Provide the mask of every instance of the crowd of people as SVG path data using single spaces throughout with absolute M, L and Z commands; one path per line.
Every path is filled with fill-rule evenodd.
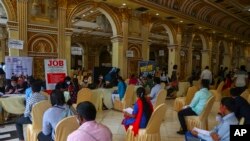
M 112 102 L 116 99 L 122 101 L 123 98 L 128 85 L 139 85 L 136 91 L 137 99 L 133 106 L 131 113 L 127 112 L 124 112 L 124 118 L 122 122 L 126 130 L 132 124 L 134 134 L 137 135 L 140 128 L 146 128 L 149 120 L 154 110 L 152 105 L 155 105 L 157 96 L 162 88 L 161 83 L 165 84 L 164 89 L 171 95 L 166 95 L 166 97 L 174 97 L 173 92 L 178 90 L 178 78 L 177 65 L 174 65 L 171 77 L 170 78 L 165 68 L 164 67 L 158 75 L 156 72 L 154 76 L 150 75 L 146 77 L 142 75 L 138 76 L 132 75 L 131 76 L 126 83 L 120 75 L 112 70 L 106 75 L 99 74 L 98 82 L 94 82 L 91 74 L 86 75 L 81 82 L 76 76 L 72 78 L 68 76 L 62 81 L 57 83 L 54 90 L 50 92 L 50 100 L 52 107 L 46 110 L 43 116 L 43 125 L 41 133 L 38 136 L 38 140 L 42 141 L 46 140 L 51 141 L 55 140 L 55 129 L 57 124 L 64 118 L 72 115 L 76 115 L 80 126 L 78 129 L 68 136 L 68 141 L 86 140 L 91 141 L 99 140 L 108 141 L 112 140 L 112 134 L 107 127 L 95 121 L 97 111 L 94 105 L 90 102 L 83 102 L 77 105 L 76 109 L 72 108 L 72 104 L 76 103 L 78 91 L 82 88 L 109 88 L 113 86 L 117 86 L 117 90 L 115 90 L 111 96 Z M 184 108 L 177 113 L 181 128 L 177 133 L 185 136 L 186 140 L 192 140 L 197 139 L 206 140 L 217 139 L 224 140 L 229 140 L 229 126 L 237 124 L 240 119 L 244 117 L 245 121 L 244 124 L 250 124 L 250 104 L 243 98 L 239 95 L 248 87 L 248 76 L 244 66 L 241 66 L 239 70 L 232 75 L 230 71 L 227 68 L 223 69 L 224 74 L 219 77 L 218 81 L 225 81 L 224 87 L 231 88 L 230 91 L 231 97 L 226 97 L 221 99 L 221 104 L 219 110 L 218 116 L 220 116 L 219 125 L 212 130 L 209 135 L 203 135 L 195 130 L 188 131 L 186 123 L 185 117 L 194 115 L 199 116 L 204 109 L 208 100 L 213 95 L 209 90 L 210 86 L 213 82 L 213 77 L 208 65 L 200 74 L 200 88 L 195 94 L 190 104 L 183 107 Z M 41 93 L 42 90 L 46 90 L 46 88 L 41 80 L 33 78 L 32 76 L 27 77 L 21 76 L 17 77 L 13 76 L 8 84 L 4 87 L 4 93 L 9 94 L 14 94 L 25 93 L 25 110 L 24 115 L 19 118 L 16 122 L 16 127 L 18 135 L 20 141 L 24 140 L 23 129 L 23 124 L 32 124 L 32 117 L 31 112 L 34 105 L 39 102 L 47 99 L 47 97 Z M 64 92 L 69 92 L 70 97 L 66 98 Z M 68 114 L 64 115 L 66 110 Z M 148 88 L 150 91 L 146 92 Z

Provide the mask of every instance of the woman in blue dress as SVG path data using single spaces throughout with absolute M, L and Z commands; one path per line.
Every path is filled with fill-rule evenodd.
M 146 95 L 145 90 L 143 87 L 139 87 L 137 90 L 137 100 L 135 104 L 134 105 L 132 114 L 127 113 L 129 112 L 124 112 L 125 119 L 122 122 L 122 123 L 125 127 L 126 131 L 130 125 L 133 125 L 133 129 L 132 130 L 134 131 L 134 135 L 138 134 L 139 127 L 140 128 L 146 128 L 147 125 L 153 111 L 153 107 L 150 100 L 146 98 Z

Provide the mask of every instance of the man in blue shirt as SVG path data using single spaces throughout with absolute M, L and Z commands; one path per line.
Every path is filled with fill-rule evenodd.
M 28 99 L 32 94 L 32 88 L 31 87 L 32 83 L 36 80 L 31 76 L 30 75 L 27 79 L 28 87 L 25 91 L 25 101 L 28 101 Z
M 178 116 L 182 130 L 176 132 L 179 134 L 185 134 L 186 130 L 187 132 L 187 127 L 185 119 L 186 116 L 198 115 L 197 116 L 201 114 L 201 113 L 205 107 L 206 104 L 208 100 L 212 95 L 209 91 L 209 80 L 203 79 L 202 78 L 201 85 L 201 89 L 197 92 L 196 92 L 194 97 L 191 102 L 190 105 L 185 106 L 185 108 L 178 112 Z
M 192 130 L 191 132 L 187 132 L 186 135 L 186 141 L 198 141 L 196 140 L 215 141 L 219 140 L 222 141 L 229 141 L 230 139 L 230 125 L 237 125 L 238 123 L 238 121 L 233 111 L 235 110 L 235 102 L 233 98 L 229 97 L 224 97 L 223 99 L 222 97 L 220 108 L 219 108 L 222 118 L 220 121 L 219 125 L 218 125 L 212 130 L 207 133 L 209 134 L 203 134 L 199 132 L 196 131 L 198 130 Z

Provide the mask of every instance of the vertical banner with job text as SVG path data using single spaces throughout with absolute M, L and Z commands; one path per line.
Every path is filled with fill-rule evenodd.
M 65 59 L 45 59 L 45 73 L 46 85 L 46 89 L 49 90 L 54 90 L 55 88 L 56 83 L 61 82 L 59 81 L 63 81 L 67 74 L 67 70 L 66 61 Z

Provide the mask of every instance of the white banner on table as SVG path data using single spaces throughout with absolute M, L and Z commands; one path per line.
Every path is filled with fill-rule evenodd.
M 6 79 L 11 79 L 12 76 L 18 76 L 22 75 L 27 76 L 31 76 L 33 71 L 32 68 L 33 70 L 33 58 L 31 57 L 14 57 L 6 56 L 5 58 L 6 74 Z
M 20 40 L 10 39 L 8 41 L 8 47 L 10 48 L 19 49 L 23 49 L 24 41 Z
M 46 89 L 49 90 L 54 90 L 55 88 L 56 83 L 59 83 L 57 82 L 63 81 L 67 74 L 66 60 L 64 59 L 46 59 L 44 60 L 45 68 L 45 73 L 46 85 Z

